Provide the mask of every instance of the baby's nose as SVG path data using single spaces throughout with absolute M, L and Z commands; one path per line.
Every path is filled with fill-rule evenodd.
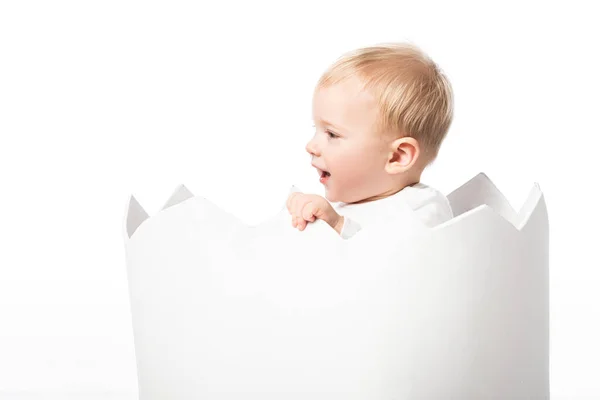
M 319 156 L 319 152 L 315 142 L 314 139 L 308 142 L 306 146 L 306 151 L 310 154 L 314 156 Z

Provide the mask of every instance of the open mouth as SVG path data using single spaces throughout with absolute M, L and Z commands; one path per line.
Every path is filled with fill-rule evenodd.
M 320 170 L 320 179 L 319 181 L 323 184 L 325 184 L 328 180 L 331 175 L 328 171 L 326 171 Z
M 323 184 L 327 182 L 331 175 L 328 171 L 320 169 L 317 165 L 313 164 L 311 165 L 316 169 L 319 174 L 320 179 L 318 180 Z

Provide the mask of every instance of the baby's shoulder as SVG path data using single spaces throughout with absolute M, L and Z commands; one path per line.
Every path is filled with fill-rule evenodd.
M 420 218 L 427 226 L 434 226 L 452 218 L 453 214 L 449 200 L 442 192 L 426 184 L 420 182 L 414 185 L 409 186 L 402 190 L 403 194 L 402 198 L 408 205 Z
M 413 185 L 405 187 L 400 193 L 405 200 L 410 201 L 418 205 L 422 203 L 429 203 L 433 202 L 448 203 L 448 199 L 442 192 L 437 189 L 422 182 L 419 182 Z

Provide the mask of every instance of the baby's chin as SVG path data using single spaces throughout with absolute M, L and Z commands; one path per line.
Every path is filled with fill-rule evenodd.
M 337 187 L 325 186 L 325 197 L 329 202 L 336 203 L 344 203 L 349 204 L 353 203 L 358 202 L 366 198 L 364 194 L 362 193 L 363 191 L 353 187 L 341 190 Z
M 329 202 L 336 203 L 341 202 L 346 203 L 346 196 L 341 195 L 333 191 L 325 189 L 325 197 Z
M 334 193 L 333 193 L 329 190 L 325 189 L 325 195 L 324 197 L 330 202 L 339 202 L 339 200 L 337 200 L 337 198 Z
M 334 203 L 343 203 L 350 204 L 363 202 L 366 199 L 370 198 L 369 196 L 365 196 L 355 191 L 353 192 L 346 192 L 340 193 L 333 190 L 328 190 L 326 187 L 325 192 L 325 197 L 329 202 Z

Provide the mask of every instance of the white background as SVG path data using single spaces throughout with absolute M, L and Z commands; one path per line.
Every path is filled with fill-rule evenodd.
M 122 220 L 129 195 L 133 193 L 152 216 L 180 182 L 249 223 L 257 223 L 280 211 L 292 183 L 307 192 L 323 193 L 304 147 L 312 134 L 311 97 L 314 84 L 323 70 L 345 51 L 379 42 L 408 40 L 424 49 L 449 76 L 455 91 L 455 119 L 437 162 L 424 174 L 423 181 L 447 193 L 479 172 L 484 170 L 518 209 L 534 181 L 539 182 L 548 202 L 551 232 L 551 389 L 554 399 L 600 399 L 600 277 L 597 155 L 600 71 L 597 16 L 587 2 L 501 4 L 372 0 L 367 2 L 206 2 L 51 2 L 8 1 L 0 3 L 0 398 L 94 398 L 135 399 L 137 391 L 135 363 L 123 247 Z

